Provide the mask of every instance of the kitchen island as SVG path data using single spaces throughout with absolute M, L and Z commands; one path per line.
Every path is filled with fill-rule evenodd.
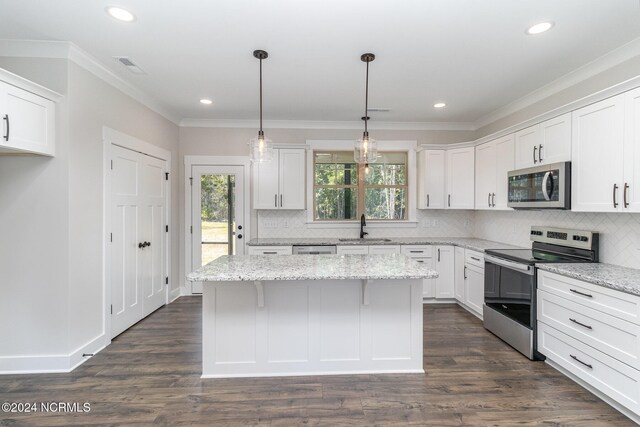
M 337 374 L 393 373 L 423 373 L 423 339 L 422 280 L 437 277 L 437 273 L 403 255 L 343 255 L 223 256 L 187 276 L 187 280 L 203 282 L 203 378 Z

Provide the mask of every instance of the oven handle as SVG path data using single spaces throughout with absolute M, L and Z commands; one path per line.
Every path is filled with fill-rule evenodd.
M 488 255 L 484 255 L 485 262 L 487 262 L 507 268 L 521 272 L 525 274 L 533 276 L 534 274 L 534 267 L 532 266 L 510 261 Z

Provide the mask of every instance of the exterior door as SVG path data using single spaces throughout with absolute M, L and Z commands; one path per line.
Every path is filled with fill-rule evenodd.
M 165 175 L 166 167 L 165 161 L 114 145 L 112 145 L 111 198 L 111 306 L 111 337 L 116 336 L 164 304 L 166 300 L 166 267 L 167 223 L 166 212 L 167 188 Z
M 245 239 L 244 197 L 245 187 L 243 166 L 192 166 L 192 270 L 197 269 L 224 255 L 245 255 Z M 192 288 L 192 293 L 202 293 L 202 283 L 193 283 Z

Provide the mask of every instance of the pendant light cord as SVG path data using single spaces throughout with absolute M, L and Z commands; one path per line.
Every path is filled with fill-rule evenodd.
M 263 118 L 262 120 L 262 106 L 263 102 L 262 89 L 262 58 L 260 58 L 260 134 L 264 133 L 263 132 L 262 125 Z
M 366 64 L 366 80 L 365 101 L 365 111 L 364 115 L 365 121 L 365 136 L 368 136 L 367 126 L 368 124 L 368 85 L 369 65 L 369 61 L 367 61 Z

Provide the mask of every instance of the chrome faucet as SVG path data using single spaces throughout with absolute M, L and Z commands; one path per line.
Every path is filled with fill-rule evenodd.
M 364 231 L 364 228 L 366 225 L 365 215 L 363 214 L 362 213 L 360 220 L 360 238 L 363 239 L 365 235 L 368 235 L 368 233 Z

